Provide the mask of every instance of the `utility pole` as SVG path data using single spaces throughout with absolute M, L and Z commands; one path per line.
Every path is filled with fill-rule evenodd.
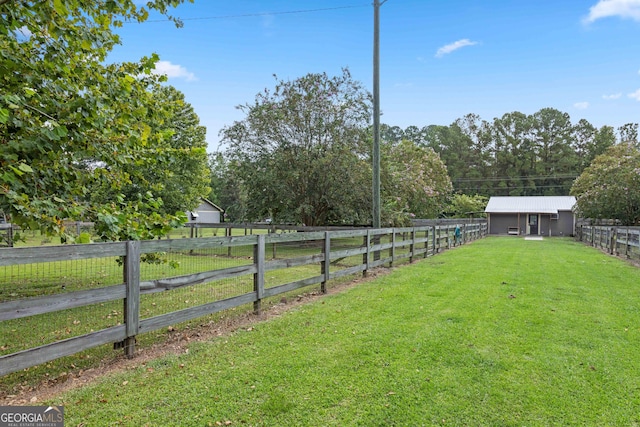
M 373 208 L 372 212 L 373 218 L 372 224 L 374 228 L 380 228 L 381 224 L 380 215 L 381 211 L 380 192 L 380 110 L 379 67 L 380 63 L 379 52 L 379 12 L 380 6 L 388 0 L 374 0 L 374 23 L 373 76 L 373 147 L 372 149 L 373 153 L 372 157 L 373 161 Z

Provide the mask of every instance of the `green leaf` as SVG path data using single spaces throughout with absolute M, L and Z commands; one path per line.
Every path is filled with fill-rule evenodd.
M 20 163 L 18 167 L 20 170 L 26 173 L 32 173 L 34 172 L 32 168 L 28 165 L 25 163 Z
M 4 124 L 5 123 L 8 121 L 9 117 L 9 111 L 6 109 L 0 108 L 0 123 Z
M 68 13 L 68 11 L 64 4 L 62 0 L 54 0 L 54 8 L 57 13 L 62 16 L 66 16 Z

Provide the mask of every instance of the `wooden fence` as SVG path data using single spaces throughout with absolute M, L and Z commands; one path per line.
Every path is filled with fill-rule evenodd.
M 456 243 L 454 235 L 455 225 L 402 228 L 348 230 L 259 234 L 254 235 L 123 242 L 19 248 L 0 248 L 0 269 L 25 267 L 25 271 L 43 263 L 67 265 L 61 262 L 89 261 L 99 258 L 120 260 L 109 265 L 120 265 L 123 281 L 119 284 L 16 299 L 6 298 L 0 303 L 0 326 L 3 330 L 16 329 L 16 322 L 32 319 L 18 325 L 28 328 L 47 323 L 32 318 L 43 314 L 54 315 L 64 310 L 67 317 L 70 310 L 83 308 L 90 316 L 100 317 L 92 308 L 120 302 L 123 310 L 113 311 L 120 316 L 115 325 L 35 346 L 0 356 L 0 376 L 34 366 L 104 344 L 113 344 L 114 348 L 123 348 L 128 357 L 133 356 L 138 335 L 250 303 L 258 313 L 264 299 L 316 284 L 324 293 L 329 280 L 356 274 L 364 274 L 371 269 L 424 258 L 451 247 L 484 237 L 487 232 L 486 224 L 460 224 L 461 241 Z M 243 264 L 177 276 L 149 280 L 141 275 L 144 255 L 179 251 L 183 254 L 193 254 L 208 248 L 237 251 L 244 248 Z M 177 310 L 151 317 L 140 314 L 145 295 L 180 290 L 244 276 L 246 286 L 235 289 L 232 293 Z M 307 265 L 313 275 L 284 283 L 273 283 L 274 271 L 294 268 Z M 275 245 L 293 245 L 306 248 L 306 252 L 283 258 L 276 256 Z M 355 261 L 349 264 L 339 262 L 347 258 Z M 201 251 L 199 260 L 207 259 Z M 48 337 L 52 333 L 37 333 Z
M 606 251 L 611 254 L 624 257 L 628 259 L 640 260 L 640 227 L 604 226 L 582 225 L 577 225 L 575 236 L 577 240 Z

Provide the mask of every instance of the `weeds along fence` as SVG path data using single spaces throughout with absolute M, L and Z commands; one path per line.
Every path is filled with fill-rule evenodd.
M 319 285 L 321 292 L 326 292 L 328 282 L 351 275 L 364 274 L 376 267 L 390 266 L 433 255 L 456 244 L 453 225 L 408 228 L 343 230 L 318 232 L 295 232 L 233 236 L 14 248 L 0 248 L 0 376 L 21 370 L 102 345 L 113 344 L 114 349 L 122 348 L 128 357 L 133 356 L 137 338 L 153 331 L 245 305 L 259 313 L 263 301 L 312 285 Z M 461 224 L 461 244 L 484 237 L 487 231 L 486 224 Z
M 640 227 L 604 226 L 582 225 L 577 225 L 575 236 L 577 240 L 606 251 L 611 254 L 624 257 L 628 259 L 640 260 Z

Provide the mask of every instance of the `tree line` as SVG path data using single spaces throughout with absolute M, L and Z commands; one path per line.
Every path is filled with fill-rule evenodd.
M 388 141 L 410 140 L 435 150 L 446 165 L 456 193 L 489 196 L 536 196 L 569 195 L 573 182 L 597 156 L 604 153 L 610 147 L 620 142 L 638 142 L 638 123 L 629 123 L 615 130 L 612 126 L 595 127 L 584 118 L 573 124 L 568 114 L 552 108 L 544 108 L 530 115 L 519 112 L 511 112 L 490 121 L 483 120 L 476 114 L 468 114 L 458 119 L 448 126 L 434 125 L 422 127 L 412 126 L 402 129 L 396 126 L 382 125 L 382 138 Z

